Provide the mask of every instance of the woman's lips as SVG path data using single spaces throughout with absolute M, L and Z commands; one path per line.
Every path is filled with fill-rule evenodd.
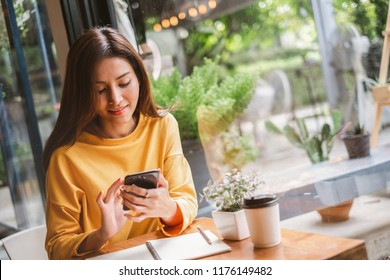
M 109 109 L 108 110 L 109 113 L 115 115 L 121 115 L 125 110 L 128 106 L 127 104 L 126 106 L 122 106 L 117 108 Z

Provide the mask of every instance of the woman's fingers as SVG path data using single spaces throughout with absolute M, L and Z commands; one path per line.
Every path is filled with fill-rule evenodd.
M 122 203 L 130 209 L 134 211 L 147 211 L 148 208 L 153 207 L 154 203 L 155 196 L 153 190 L 147 190 L 147 196 L 143 196 L 135 195 L 134 193 L 128 192 L 122 190 L 121 192 L 121 196 L 123 200 L 123 202 Z M 144 207 L 140 210 L 139 207 Z
M 97 197 L 96 201 L 100 209 L 102 209 L 104 205 L 104 204 L 103 198 L 104 192 L 102 189 L 99 193 L 98 197 Z
M 104 200 L 106 202 L 110 199 L 116 197 L 120 188 L 123 184 L 123 179 L 119 178 L 108 188 L 106 196 Z
M 157 182 L 158 188 L 162 187 L 166 187 L 167 189 L 168 185 L 168 182 L 161 173 L 161 172 L 159 173 L 158 184 Z
M 125 185 L 122 187 L 122 191 L 126 192 L 124 193 L 129 193 L 134 196 L 142 197 L 146 197 L 149 196 L 149 191 L 150 193 L 151 189 L 147 189 L 139 187 L 135 185 Z
M 145 214 L 135 215 L 125 214 L 126 217 L 130 220 L 134 222 L 140 222 L 147 218 L 148 218 Z

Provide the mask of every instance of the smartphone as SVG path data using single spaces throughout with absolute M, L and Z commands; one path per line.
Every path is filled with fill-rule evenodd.
M 125 180 L 124 181 L 125 185 L 135 185 L 142 188 L 149 189 L 157 188 L 158 177 L 160 172 L 159 169 L 151 169 L 153 170 L 149 170 L 141 172 L 135 173 L 125 176 Z M 129 210 L 124 204 L 123 209 L 125 210 Z

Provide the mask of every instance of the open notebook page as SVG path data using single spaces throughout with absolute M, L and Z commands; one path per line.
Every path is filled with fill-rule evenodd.
M 213 244 L 209 245 L 199 232 L 195 233 L 187 234 L 174 237 L 170 237 L 148 241 L 153 247 L 162 260 L 188 259 L 196 259 L 225 252 L 231 251 L 231 248 L 210 231 L 206 230 L 205 232 Z M 152 260 L 154 259 L 145 243 L 134 247 L 98 256 L 90 258 L 88 260 Z
M 220 253 L 225 252 L 231 251 L 231 248 L 210 231 L 206 229 L 205 233 L 213 243 L 209 245 L 199 232 L 190 234 L 182 235 L 175 237 L 160 239 L 152 240 L 148 241 L 153 247 L 160 257 L 160 258 L 164 260 L 185 259 L 196 259 Z

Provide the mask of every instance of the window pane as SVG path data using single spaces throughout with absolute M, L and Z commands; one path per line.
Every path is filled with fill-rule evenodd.
M 6 28 L 4 14 L 0 12 L 0 81 L 2 88 L 0 103 L 1 123 L 1 143 L 0 184 L 1 197 L 0 210 L 0 222 L 8 227 L 21 229 L 44 223 L 44 207 L 32 151 L 26 120 L 25 110 L 17 79 L 17 68 L 13 59 Z M 52 41 L 43 1 L 23 0 L 13 2 L 16 15 L 17 24 L 20 32 L 20 37 L 23 47 L 24 57 L 39 127 L 42 143 L 46 140 L 56 119 L 56 106 L 60 91 L 60 80 L 57 68 L 57 59 L 53 50 Z

